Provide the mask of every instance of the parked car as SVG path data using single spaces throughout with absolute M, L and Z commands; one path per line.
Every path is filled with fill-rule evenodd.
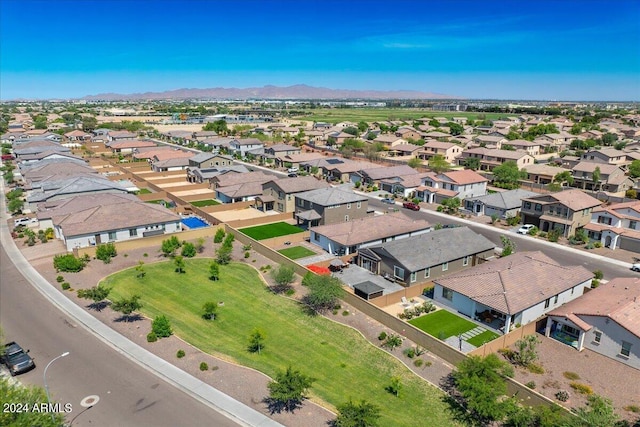
M 462 225 L 456 224 L 444 224 L 442 227 L 443 229 L 447 229 L 454 228 L 462 227 Z
M 295 173 L 289 173 L 287 176 L 291 178 L 292 178 L 299 176 Z
M 12 376 L 28 371 L 36 367 L 35 363 L 29 355 L 29 350 L 23 350 L 22 347 L 15 342 L 10 342 L 5 345 L 5 352 L 2 357 L 2 361 L 8 368 Z
M 403 203 L 403 207 L 414 211 L 418 211 L 420 210 L 420 206 L 417 204 L 416 203 L 407 201 Z
M 395 204 L 395 199 L 391 198 L 383 198 L 381 201 L 381 202 L 389 204 Z
M 631 270 L 636 272 L 640 272 L 640 263 L 634 263 L 631 268 Z
M 521 234 L 525 235 L 529 233 L 529 231 L 535 227 L 535 225 L 529 224 L 525 224 L 521 226 L 517 231 L 518 234 Z
M 296 167 L 290 167 L 292 168 L 288 168 L 287 171 L 289 173 L 296 173 L 298 172 L 298 168 Z

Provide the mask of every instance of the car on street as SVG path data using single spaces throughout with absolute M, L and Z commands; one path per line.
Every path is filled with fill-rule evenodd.
M 4 353 L 1 357 L 2 362 L 7 366 L 12 376 L 28 371 L 35 368 L 35 363 L 29 355 L 29 350 L 24 350 L 20 345 L 15 342 L 11 342 L 4 345 Z
M 634 263 L 631 268 L 631 270 L 636 272 L 640 272 L 640 263 Z
M 525 235 L 529 233 L 529 231 L 535 227 L 535 225 L 531 224 L 525 224 L 521 226 L 517 231 L 518 234 L 522 234 Z
M 408 201 L 403 203 L 403 207 L 414 211 L 418 211 L 420 210 L 420 206 L 417 204 L 413 202 Z
M 395 200 L 392 198 L 384 198 L 380 201 L 383 203 L 391 204 L 395 204 Z

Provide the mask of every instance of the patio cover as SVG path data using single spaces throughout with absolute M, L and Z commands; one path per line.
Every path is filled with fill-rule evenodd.
M 336 258 L 336 259 L 331 260 L 330 264 L 331 266 L 340 267 L 344 266 L 345 264 L 340 258 Z
M 353 285 L 354 290 L 355 294 L 366 300 L 369 300 L 383 295 L 384 288 L 381 287 L 374 283 L 370 281 L 367 281 Z
M 320 214 L 319 214 L 314 210 L 309 210 L 305 211 L 297 212 L 296 216 L 297 218 L 310 221 L 313 220 L 318 220 L 322 218 Z
M 275 202 L 275 198 L 273 196 L 269 195 L 260 195 L 262 196 L 257 196 L 256 199 L 261 201 L 264 203 L 271 202 Z

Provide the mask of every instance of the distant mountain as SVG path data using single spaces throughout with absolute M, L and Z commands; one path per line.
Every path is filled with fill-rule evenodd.
M 269 85 L 256 88 L 210 88 L 206 89 L 186 88 L 161 92 L 151 92 L 131 94 L 122 94 L 108 93 L 86 96 L 80 99 L 89 100 L 149 100 L 172 99 L 297 99 L 415 99 L 455 99 L 460 97 L 442 94 L 409 90 L 382 91 L 374 90 L 355 90 L 323 88 L 300 84 L 286 87 L 281 87 Z

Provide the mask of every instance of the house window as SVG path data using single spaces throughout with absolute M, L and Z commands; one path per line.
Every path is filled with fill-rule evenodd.
M 351 209 L 351 203 L 347 203 L 346 207 L 347 209 Z
M 573 295 L 575 290 L 575 287 L 572 287 L 571 290 L 571 295 Z
M 396 266 L 394 266 L 394 277 L 404 280 L 404 269 L 400 267 Z
M 594 342 L 596 343 L 600 343 L 601 341 L 602 333 L 599 331 L 594 331 Z
M 425 278 L 429 278 L 430 276 L 430 269 L 429 267 L 425 269 L 424 276 Z
M 447 300 L 450 301 L 452 301 L 453 295 L 453 291 L 445 287 L 443 287 L 442 290 L 442 297 Z
M 345 222 L 348 222 L 349 220 L 349 215 L 345 215 Z
M 129 229 L 129 235 L 130 237 L 134 237 L 138 235 L 137 230 L 138 229 L 132 228 L 134 229 Z
M 411 283 L 416 282 L 417 278 L 417 272 L 412 272 L 411 275 L 410 279 Z
M 544 307 L 545 309 L 549 308 L 550 304 L 550 300 L 552 299 L 548 298 L 550 299 L 545 300 L 545 304 Z
M 524 208 L 527 209 L 531 209 L 531 204 L 532 206 L 531 202 L 527 201 L 525 202 L 524 203 Z
M 629 357 L 630 355 L 631 343 L 624 341 L 622 341 L 621 346 L 620 354 L 623 356 Z
M 447 271 L 448 269 L 448 262 L 444 262 L 442 265 L 442 271 Z
M 637 221 L 630 221 L 629 226 L 630 229 L 636 229 Z
M 357 209 L 360 209 L 361 207 L 361 202 L 360 201 L 356 203 L 358 204 L 356 205 Z
M 554 305 L 558 303 L 559 295 L 556 295 L 554 298 Z
M 111 241 L 115 241 L 116 239 L 116 232 L 114 231 L 108 233 L 108 240 Z
M 319 241 L 320 239 L 320 237 L 318 233 L 313 233 L 314 235 L 314 239 L 315 241 Z
M 470 256 L 466 256 L 464 257 L 463 258 L 463 266 L 467 266 L 469 264 L 469 260 Z
M 536 204 L 535 207 L 535 211 L 542 212 L 542 205 L 540 204 Z
M 303 207 L 304 205 L 304 200 L 300 199 L 298 199 L 298 206 Z

